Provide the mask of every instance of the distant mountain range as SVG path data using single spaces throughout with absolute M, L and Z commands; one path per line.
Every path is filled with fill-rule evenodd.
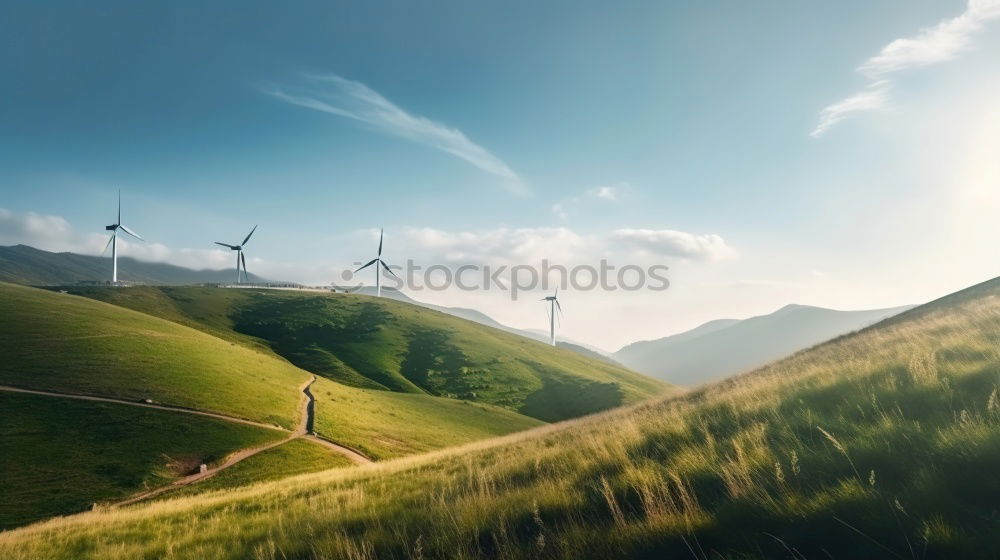
M 110 280 L 112 265 L 110 257 L 90 256 L 67 252 L 57 253 L 46 251 L 23 245 L 0 246 L 0 281 L 37 286 L 68 285 L 84 282 L 101 282 Z M 162 285 L 171 285 L 233 282 L 236 269 L 222 270 L 195 270 L 169 264 L 141 261 L 127 257 L 118 257 L 119 279 L 128 282 Z M 261 278 L 250 273 L 249 278 L 252 283 L 266 282 Z
M 613 354 L 612 358 L 629 368 L 675 384 L 689 386 L 701 384 L 744 372 L 833 338 L 862 328 L 912 308 L 908 306 L 875 310 L 843 311 L 800 305 L 788 305 L 771 314 L 753 317 L 744 320 L 722 319 L 709 322 L 689 331 L 659 339 L 629 344 Z

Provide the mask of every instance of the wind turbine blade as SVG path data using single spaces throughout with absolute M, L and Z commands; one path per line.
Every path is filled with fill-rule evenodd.
M 376 258 L 370 261 L 366 264 L 360 267 L 354 271 L 356 273 L 366 268 L 379 260 L 380 259 Z
M 103 256 L 106 252 L 108 248 L 111 244 L 114 238 L 115 234 L 113 233 L 111 237 L 110 236 L 108 242 L 106 245 L 101 254 Z
M 235 249 L 235 246 L 224 243 L 218 242 L 214 242 L 215 244 L 227 247 L 231 249 Z
M 380 228 L 380 238 L 378 250 L 378 256 L 381 256 L 382 252 L 383 244 L 383 238 L 384 230 Z
M 256 229 L 258 225 L 255 225 L 250 232 L 246 237 L 241 244 L 241 245 L 245 245 L 251 237 Z
M 245 254 L 241 251 L 240 253 L 240 257 L 243 267 L 244 274 L 245 276 L 247 281 L 249 281 L 249 275 L 247 271 L 246 266 Z
M 121 201 L 120 188 L 118 191 L 118 211 L 117 224 L 121 224 Z
M 146 241 L 142 238 L 142 237 L 135 233 L 125 226 L 123 225 L 118 226 L 125 231 L 125 232 L 134 237 L 140 240 Z
M 395 274 L 384 261 L 379 260 L 379 262 L 385 270 L 393 276 L 399 279 L 398 275 Z
M 557 299 L 553 301 L 555 302 L 555 304 L 557 307 L 560 313 L 562 313 L 561 305 Z

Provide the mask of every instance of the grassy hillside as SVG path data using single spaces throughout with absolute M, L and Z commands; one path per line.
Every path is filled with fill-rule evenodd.
M 259 445 L 283 436 L 280 432 L 189 415 L 113 404 L 0 392 L 0 530 L 51 516 L 79 512 L 95 502 L 123 498 L 142 489 L 161 485 L 196 468 L 202 463 L 214 463 L 237 449 Z
M 0 247 L 0 282 L 6 282 L 39 286 L 46 285 L 74 284 L 78 282 L 111 281 L 112 262 L 110 256 L 98 257 L 65 252 L 55 253 L 23 245 Z M 124 256 L 118 256 L 119 279 L 128 282 L 160 284 L 227 283 L 234 281 L 235 270 L 194 270 L 169 264 L 140 261 Z M 251 281 L 256 282 L 264 281 L 251 274 Z
M 169 499 L 181 496 L 194 495 L 210 491 L 235 488 L 288 477 L 300 474 L 316 472 L 336 468 L 354 467 L 354 463 L 342 455 L 330 449 L 302 439 L 297 439 L 260 453 L 235 465 L 204 481 L 162 494 L 158 499 Z
M 320 378 L 311 390 L 316 398 L 316 419 L 315 429 L 318 434 L 361 451 L 373 459 L 387 459 L 457 445 L 539 426 L 542 422 L 499 407 L 420 394 L 401 393 L 353 388 Z
M 471 558 L 475 557 L 918 558 L 995 557 L 999 556 L 1000 448 L 1000 282 L 993 281 L 959 297 L 919 309 L 886 324 L 816 347 L 753 373 L 690 394 L 478 444 L 473 447 L 392 462 L 375 469 L 354 469 L 315 474 L 244 490 L 165 502 L 114 513 L 92 513 L 0 534 L 0 550 L 8 558 L 123 558 L 168 556 L 172 558 L 317 558 L 350 557 Z
M 225 314 L 205 303 L 214 303 L 226 310 L 226 298 L 236 291 L 214 290 L 218 296 L 201 303 L 169 298 L 154 290 L 99 289 L 156 303 L 167 317 L 178 320 L 198 312 L 201 328 L 231 337 L 231 342 L 145 314 L 80 297 L 0 283 L 0 384 L 25 388 L 113 397 L 128 400 L 150 399 L 155 402 L 208 410 L 290 427 L 298 422 L 300 387 L 309 375 L 279 358 L 252 351 L 260 343 L 226 328 Z M 174 413 L 143 410 L 116 403 L 91 403 L 48 396 L 13 394 L 0 391 L 2 466 L 0 477 L 11 482 L 3 491 L 12 493 L 0 520 L 3 527 L 52 515 L 78 511 L 84 505 L 166 483 L 174 474 L 165 465 L 210 462 L 231 451 L 278 437 L 281 433 Z M 505 409 L 429 396 L 357 389 L 322 379 L 311 389 L 316 398 L 315 431 L 380 458 L 396 457 L 534 427 L 540 422 Z M 316 444 L 297 442 L 264 453 L 191 488 L 195 492 L 339 466 L 344 462 Z M 68 483 L 74 488 L 56 492 Z
M 73 288 L 72 292 L 170 319 L 252 347 L 262 344 L 301 368 L 354 387 L 451 397 L 501 406 L 546 421 L 566 419 L 641 400 L 669 390 L 664 384 L 612 364 L 403 302 L 354 294 L 331 294 L 182 287 L 147 287 L 124 290 Z
M 789 305 L 773 313 L 738 321 L 724 319 L 710 322 L 690 331 L 656 340 L 633 343 L 616 352 L 613 357 L 627 366 L 671 383 L 687 386 L 695 386 L 745 372 L 832 338 L 857 330 L 904 311 L 911 306 L 887 309 L 843 311 L 798 305 Z
M 7 284 L 0 285 L 0 384 L 51 391 L 93 394 L 134 400 L 151 399 L 157 402 L 220 412 L 249 419 L 291 427 L 297 420 L 300 395 L 296 388 L 309 378 L 306 373 L 282 361 L 218 339 L 201 332 L 133 311 L 75 296 Z

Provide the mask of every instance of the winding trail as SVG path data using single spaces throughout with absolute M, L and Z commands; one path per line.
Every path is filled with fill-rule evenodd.
M 27 389 L 0 385 L 0 391 L 20 393 L 99 402 L 104 402 L 175 412 L 197 415 L 279 431 L 288 431 L 287 429 L 276 425 L 253 421 L 238 417 L 179 406 L 151 403 L 140 401 L 98 396 L 81 393 L 70 393 Z
M 222 463 L 213 468 L 178 479 L 167 485 L 134 495 L 125 500 L 108 505 L 115 507 L 128 505 L 207 479 L 232 466 L 255 455 L 299 438 L 328 448 L 344 456 L 357 465 L 371 464 L 373 461 L 358 451 L 313 434 L 315 407 L 315 400 L 310 390 L 311 386 L 317 379 L 313 376 L 299 388 L 302 398 L 298 424 L 293 431 L 277 426 L 253 421 L 233 416 L 176 406 L 156 404 L 83 394 L 35 390 L 0 385 L 0 391 L 119 404 L 202 416 L 289 433 L 286 437 L 262 446 L 243 449 L 229 454 Z

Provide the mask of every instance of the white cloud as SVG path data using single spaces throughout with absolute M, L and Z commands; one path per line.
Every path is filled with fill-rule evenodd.
M 27 244 L 47 250 L 67 250 L 71 246 L 82 246 L 87 243 L 73 235 L 71 225 L 63 218 L 58 216 L 38 214 L 34 212 L 18 215 L 6 209 L 0 208 L 0 245 Z
M 566 220 L 570 217 L 565 207 L 565 203 L 560 202 L 552 205 L 552 212 L 561 220 Z
M 693 261 L 716 261 L 736 256 L 736 251 L 726 244 L 721 236 L 714 234 L 695 234 L 672 230 L 632 229 L 619 229 L 612 232 L 611 238 L 624 247 L 630 247 L 657 257 L 669 257 L 680 258 Z
M 815 138 L 822 136 L 831 127 L 851 113 L 881 109 L 887 106 L 889 100 L 888 91 L 891 85 L 886 76 L 899 72 L 949 61 L 972 47 L 972 37 L 989 21 L 1000 17 L 1000 0 L 969 0 L 965 11 L 956 17 L 945 19 L 932 27 L 922 30 L 915 36 L 893 40 L 878 53 L 867 60 L 858 67 L 858 71 L 874 81 L 863 91 L 828 106 L 821 111 L 819 125 L 809 134 Z
M 618 199 L 619 193 L 619 187 L 615 186 L 599 186 L 587 191 L 588 196 L 609 201 L 614 201 Z
M 561 220 L 565 221 L 587 203 L 599 202 L 601 203 L 618 202 L 632 192 L 632 186 L 626 182 L 620 182 L 615 184 L 598 186 L 587 189 L 581 194 L 564 199 L 554 204 L 551 209 L 554 215 Z
M 39 214 L 34 212 L 19 214 L 0 207 L 0 245 L 24 244 L 39 249 L 55 252 L 71 252 L 87 255 L 110 255 L 110 249 L 104 252 L 111 234 L 92 232 L 76 232 L 67 220 L 60 216 Z M 136 241 L 123 234 L 118 237 L 118 255 L 145 261 L 168 263 L 195 269 L 223 269 L 235 265 L 228 250 L 183 248 L 175 250 L 161 243 Z
M 823 109 L 820 114 L 820 121 L 816 127 L 809 135 L 817 139 L 828 131 L 831 127 L 853 113 L 882 109 L 888 105 L 889 99 L 888 92 L 890 88 L 890 83 L 884 79 L 874 83 L 864 90 L 852 96 L 831 105 Z
M 616 259 L 649 258 L 660 259 L 671 258 L 697 262 L 712 262 L 735 256 L 736 252 L 720 236 L 713 234 L 696 234 L 672 230 L 632 229 L 619 229 L 604 234 L 584 235 L 564 227 L 554 228 L 500 228 L 470 232 L 455 232 L 429 228 L 409 228 L 404 232 L 405 246 L 400 254 L 432 261 L 456 264 L 465 263 L 537 264 L 544 259 L 561 264 L 595 263 L 604 258 Z
M 310 86 L 303 88 L 282 89 L 276 88 L 264 91 L 288 103 L 363 122 L 386 134 L 399 137 L 434 148 L 457 157 L 488 173 L 500 178 L 505 188 L 519 195 L 530 195 L 530 189 L 518 175 L 501 159 L 467 137 L 459 130 L 418 115 L 408 113 L 377 92 L 362 83 L 346 79 L 336 75 L 308 76 Z
M 449 263 L 468 263 L 535 264 L 544 259 L 567 261 L 583 259 L 589 254 L 588 248 L 593 245 L 593 240 L 586 238 L 567 228 L 500 228 L 471 232 L 455 232 L 429 228 L 408 228 L 405 232 L 407 256 L 413 255 Z
M 932 27 L 923 30 L 914 37 L 896 39 L 888 44 L 877 54 L 862 64 L 858 70 L 873 79 L 890 73 L 938 63 L 950 60 L 971 47 L 972 35 L 983 27 L 984 22 L 1000 17 L 1000 0 L 969 0 L 966 11 L 958 16 L 944 20 Z

